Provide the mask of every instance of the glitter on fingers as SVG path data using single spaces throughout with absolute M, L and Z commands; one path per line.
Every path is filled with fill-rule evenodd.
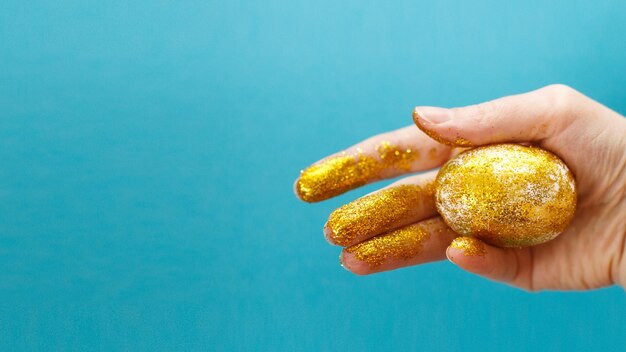
M 425 135 L 413 126 L 405 128 L 368 139 L 344 151 L 324 159 L 303 170 L 295 184 L 295 191 L 299 198 L 308 202 L 318 202 L 341 194 L 372 182 L 409 173 L 433 169 L 444 163 L 450 155 L 451 148 L 440 144 Z
M 363 275 L 392 270 L 404 267 L 445 259 L 446 248 L 457 235 L 438 216 L 388 232 L 344 249 L 340 258 L 343 267 L 356 274 Z
M 408 178 L 386 188 L 358 199 L 343 206 L 331 213 L 324 229 L 325 235 L 329 242 L 343 246 L 349 246 L 377 235 L 436 215 L 436 209 L 434 203 L 434 172 Z

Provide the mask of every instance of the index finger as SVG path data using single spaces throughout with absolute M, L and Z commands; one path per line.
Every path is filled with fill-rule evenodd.
M 427 136 L 413 125 L 404 128 L 375 136 L 357 144 L 341 152 L 328 157 L 317 162 L 302 171 L 295 184 L 295 192 L 300 199 L 309 202 L 318 202 L 341 194 L 364 185 L 380 180 L 394 177 L 404 174 L 432 169 L 441 165 L 450 157 L 451 147 L 438 143 Z

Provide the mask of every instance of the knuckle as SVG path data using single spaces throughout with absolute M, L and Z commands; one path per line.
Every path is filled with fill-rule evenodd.
M 478 128 L 482 130 L 487 128 L 491 126 L 498 117 L 502 115 L 503 107 L 498 103 L 494 101 L 488 101 L 483 103 L 476 105 L 476 114 L 475 121 Z
M 565 84 L 562 84 L 558 83 L 556 84 L 552 84 L 545 87 L 543 88 L 549 91 L 562 94 L 567 94 L 571 93 L 575 91 L 575 89 Z
M 476 105 L 477 110 L 481 116 L 492 116 L 497 115 L 500 110 L 500 108 L 499 104 L 498 104 L 493 101 L 488 101 L 483 103 Z
M 549 133 L 550 135 L 557 131 L 562 131 L 566 129 L 576 117 L 579 106 L 581 102 L 581 94 L 569 86 L 562 84 L 553 84 L 540 89 L 541 98 L 542 102 L 544 114 L 543 119 L 546 121 L 550 121 L 549 125 L 551 126 L 553 132 Z
M 567 112 L 578 98 L 579 94 L 576 90 L 569 86 L 562 84 L 554 84 L 546 87 L 544 89 L 548 99 L 548 101 L 552 109 L 556 113 L 563 113 Z

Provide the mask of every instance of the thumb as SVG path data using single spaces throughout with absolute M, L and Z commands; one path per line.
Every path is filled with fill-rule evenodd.
M 581 117 L 590 116 L 588 112 L 597 104 L 590 104 L 591 100 L 573 89 L 563 85 L 552 85 L 528 93 L 510 96 L 479 104 L 465 107 L 449 109 L 424 106 L 414 108 L 413 119 L 418 127 L 432 138 L 444 144 L 463 147 L 503 142 L 529 142 L 538 141 L 552 137 L 562 132 Z
M 528 290 L 533 290 L 532 280 L 530 275 L 531 271 L 531 260 L 528 248 L 520 249 L 505 249 L 491 246 L 475 238 L 469 237 L 456 237 L 447 249 L 446 255 L 450 261 L 466 271 L 485 277 L 492 280 L 507 283 Z

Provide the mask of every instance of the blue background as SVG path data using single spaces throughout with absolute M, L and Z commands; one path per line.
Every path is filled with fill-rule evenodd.
M 452 106 L 473 103 L 558 82 L 569 84 L 622 113 L 626 112 L 626 2 L 528 1 L 150 1 L 2 1 L 0 8 L 0 350 L 360 350 L 622 350 L 626 342 L 626 297 L 617 287 L 590 292 L 530 294 L 478 278 L 444 262 L 367 277 L 356 277 L 338 267 L 339 250 L 326 244 L 320 230 L 332 209 L 378 186 L 371 186 L 313 206 L 296 200 L 291 187 L 301 167 L 374 134 L 411 124 L 411 107 L 421 104 Z

